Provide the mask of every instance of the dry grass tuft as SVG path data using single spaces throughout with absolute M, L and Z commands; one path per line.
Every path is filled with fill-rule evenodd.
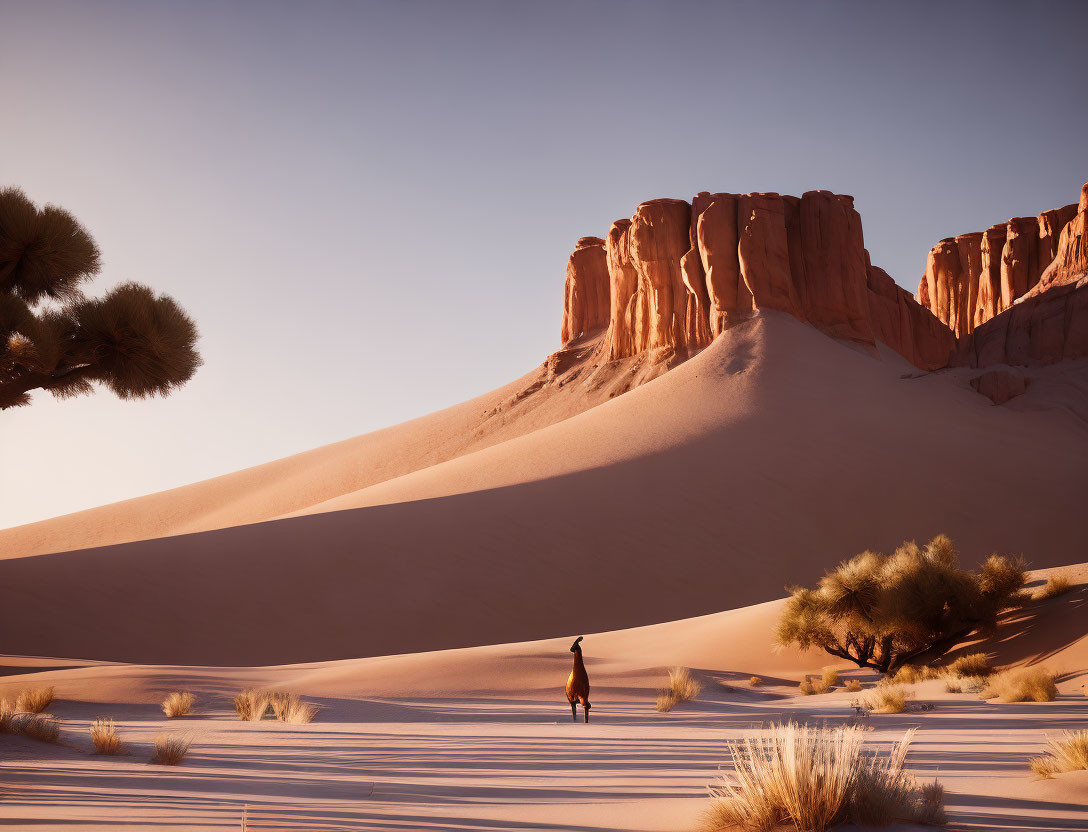
M 940 671 L 929 666 L 913 665 L 904 665 L 895 673 L 892 679 L 896 684 L 912 684 L 923 681 L 934 679 L 939 677 Z
M 1048 779 L 1058 773 L 1084 770 L 1088 770 L 1088 728 L 1076 731 L 1066 731 L 1059 737 L 1048 737 L 1048 751 L 1044 756 L 1035 757 L 1030 760 L 1031 769 L 1039 778 Z
M 885 755 L 865 748 L 865 730 L 856 727 L 820 728 L 787 723 L 727 743 L 736 772 L 723 777 L 722 785 L 711 788 L 712 803 L 704 826 L 710 832 L 738 827 L 746 832 L 766 832 L 789 820 L 797 829 L 819 832 L 848 820 L 882 826 L 896 820 L 918 821 L 923 815 L 934 817 L 930 799 L 940 800 L 943 793 L 928 787 L 920 789 L 903 768 L 913 729 Z
M 40 687 L 24 689 L 18 696 L 15 708 L 18 712 L 33 714 L 39 714 L 47 709 L 54 699 L 55 688 L 51 686 Z
M 849 679 L 844 683 L 844 687 L 846 691 L 853 692 L 857 692 L 862 689 L 862 685 L 860 681 L 856 679 Z
M 18 730 L 15 721 L 15 712 L 13 704 L 8 699 L 0 699 L 0 733 L 13 733 Z
M 839 685 L 841 681 L 838 671 L 832 667 L 824 667 L 822 670 L 822 676 L 821 680 L 826 690 L 830 690 L 833 687 Z
M 902 713 L 906 708 L 907 701 L 912 695 L 900 685 L 882 682 L 875 687 L 866 692 L 863 696 L 863 700 L 872 712 L 885 714 L 896 713 Z
M 659 712 L 670 712 L 678 703 L 694 700 L 702 690 L 702 685 L 693 677 L 688 669 L 679 667 L 669 671 L 670 678 L 668 687 L 660 691 L 657 699 L 656 708 Z
M 996 699 L 1000 702 L 1006 703 L 1031 701 L 1040 702 L 1053 701 L 1057 696 L 1054 673 L 1043 667 L 1026 667 L 1003 671 L 988 678 L 986 687 L 981 696 L 986 699 Z
M 242 691 L 234 697 L 234 706 L 239 719 L 246 721 L 260 721 L 264 716 L 270 704 L 270 695 L 267 691 L 252 689 Z
M 970 653 L 957 658 L 946 670 L 947 674 L 956 677 L 985 677 L 991 675 L 994 671 L 987 655 L 983 653 Z
M 49 714 L 26 714 L 18 722 L 18 729 L 22 734 L 41 741 L 53 743 L 57 742 L 59 737 L 59 720 Z
M 92 723 L 89 732 L 97 754 L 114 755 L 119 754 L 121 750 L 121 741 L 112 718 L 108 719 L 99 717 Z
M 155 741 L 154 752 L 151 762 L 163 765 L 178 765 L 185 759 L 193 740 L 189 737 L 181 735 L 168 735 L 164 734 L 158 736 Z
M 915 817 L 916 822 L 926 825 L 937 826 L 944 826 L 947 822 L 947 816 L 944 809 L 945 790 L 942 784 L 935 780 L 933 782 L 923 785 L 920 790 L 920 798 Z
M 806 676 L 799 684 L 799 693 L 806 696 L 828 693 L 832 686 L 826 682 L 826 676 L 816 677 L 810 677 Z
M 986 677 L 980 676 L 966 676 L 960 677 L 948 676 L 945 681 L 945 691 L 955 693 L 979 693 L 986 687 L 987 683 Z
M 750 687 L 758 687 L 762 685 L 764 681 L 762 677 L 758 676 L 751 676 L 748 683 Z
M 291 693 L 273 693 L 270 700 L 271 707 L 276 718 L 282 722 L 294 724 L 308 724 L 312 722 L 317 712 L 317 707 L 304 701 L 298 695 Z
M 1071 580 L 1067 576 L 1059 575 L 1050 578 L 1042 589 L 1037 597 L 1040 600 L 1049 599 L 1061 595 L 1070 591 L 1074 586 Z
M 193 694 L 189 692 L 173 692 L 162 702 L 162 709 L 165 715 L 169 718 L 178 718 L 189 714 L 195 702 L 195 698 Z

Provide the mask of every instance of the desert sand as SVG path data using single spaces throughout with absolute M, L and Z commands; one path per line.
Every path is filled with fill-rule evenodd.
M 534 642 L 291 666 L 239 668 L 152 666 L 11 657 L 0 697 L 28 685 L 55 684 L 58 700 L 50 710 L 64 721 L 59 746 L 18 737 L 0 736 L 0 797 L 5 825 L 38 830 L 239 829 L 244 808 L 250 830 L 692 830 L 706 807 L 706 788 L 728 764 L 722 740 L 760 724 L 790 719 L 840 724 L 852 718 L 854 694 L 841 690 L 813 697 L 797 696 L 797 679 L 830 663 L 828 655 L 770 650 L 770 634 L 781 600 L 696 618 L 640 628 L 587 635 L 584 642 L 594 705 L 590 724 L 573 723 L 561 689 L 570 664 L 570 635 Z M 915 704 L 933 709 L 867 717 L 874 743 L 894 741 L 910 726 L 920 729 L 906 765 L 921 778 L 938 777 L 947 786 L 952 829 L 1069 830 L 1088 828 L 1088 771 L 1035 781 L 1026 766 L 1050 733 L 1086 724 L 1088 704 L 1080 689 L 1088 678 L 1088 639 L 1081 624 L 1088 599 L 1088 564 L 1058 571 L 1076 578 L 1074 591 L 1009 614 L 994 637 L 958 650 L 985 650 L 1003 664 L 1041 664 L 1062 673 L 1056 702 L 997 704 L 970 694 L 948 694 L 939 680 L 915 684 Z M 301 693 L 323 708 L 314 724 L 244 723 L 234 718 L 229 698 L 241 688 L 255 685 Z M 689 667 L 705 686 L 698 699 L 664 715 L 654 710 L 655 692 L 672 666 Z M 181 767 L 150 765 L 150 744 L 162 731 L 191 734 L 195 745 Z M 86 726 L 97 716 L 114 717 L 128 745 L 119 757 L 93 756 Z M 198 696 L 194 716 L 167 721 L 157 707 L 167 692 L 188 689 Z M 870 683 L 876 674 L 839 664 L 844 676 Z M 762 687 L 746 685 L 752 673 L 765 678 Z
M 1035 568 L 1079 562 L 1083 497 L 1088 491 L 1088 360 L 1035 368 L 1028 392 L 1000 407 L 971 389 L 969 367 L 924 374 L 887 350 L 876 355 L 832 339 L 782 313 L 766 312 L 724 333 L 702 353 L 648 383 L 592 407 L 556 422 L 562 409 L 586 398 L 587 370 L 570 382 L 563 375 L 500 410 L 508 439 L 360 489 L 339 485 L 340 497 L 293 510 L 313 513 L 218 530 L 60 553 L 17 556 L 9 531 L 0 571 L 0 628 L 12 653 L 151 663 L 244 665 L 339 659 L 538 639 L 562 631 L 595 632 L 680 619 L 780 597 L 785 584 L 811 581 L 829 566 L 865 548 L 893 549 L 901 540 L 950 533 L 968 564 L 996 551 L 1023 553 Z M 433 451 L 428 419 L 356 441 L 418 450 L 417 441 Z M 305 456 L 281 464 L 294 473 L 271 489 L 290 491 L 294 482 L 312 497 L 322 469 Z M 145 514 L 138 501 L 101 510 L 138 524 Z M 265 492 L 239 484 L 236 504 L 257 504 Z M 467 416 L 477 400 L 434 421 Z

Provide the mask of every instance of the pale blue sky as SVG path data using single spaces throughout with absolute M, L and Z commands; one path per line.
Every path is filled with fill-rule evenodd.
M 134 278 L 175 296 L 199 322 L 206 365 L 186 388 L 167 400 L 122 404 L 107 394 L 60 404 L 40 393 L 31 407 L 0 414 L 0 526 L 13 525 L 198 480 L 399 422 L 481 393 L 528 371 L 558 346 L 565 261 L 578 236 L 603 233 L 644 199 L 708 190 L 801 192 L 818 187 L 855 195 L 873 260 L 913 291 L 929 247 L 940 238 L 1075 201 L 1087 176 L 1088 96 L 1084 63 L 1088 2 L 1013 3 L 197 2 L 0 2 L 0 182 L 73 210 L 97 238 L 106 261 L 99 287 Z

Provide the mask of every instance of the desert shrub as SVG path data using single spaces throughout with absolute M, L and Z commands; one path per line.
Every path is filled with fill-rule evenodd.
M 687 668 L 675 668 L 669 671 L 669 686 L 659 691 L 656 708 L 660 712 L 668 712 L 679 703 L 694 700 L 702 690 L 702 686 L 691 674 Z
M 294 724 L 307 724 L 312 722 L 317 712 L 317 707 L 304 701 L 298 695 L 291 693 L 273 693 L 270 699 L 271 707 L 276 718 L 282 722 Z
M 919 801 L 914 818 L 916 822 L 927 825 L 938 826 L 943 826 L 948 822 L 944 807 L 945 788 L 935 779 L 932 783 L 924 784 L 920 789 Z
M 952 676 L 961 677 L 983 677 L 988 676 L 994 672 L 993 668 L 987 655 L 983 653 L 971 653 L 959 657 L 948 666 L 947 673 Z
M 158 736 L 155 741 L 152 762 L 163 765 L 178 765 L 184 760 L 190 748 L 192 741 L 190 737 L 179 735 L 168 735 L 164 734 Z
M 746 832 L 766 832 L 789 820 L 797 829 L 818 832 L 847 821 L 886 824 L 894 820 L 914 821 L 929 811 L 926 801 L 943 796 L 928 787 L 920 789 L 903 767 L 913 730 L 885 755 L 865 748 L 866 731 L 857 727 L 819 728 L 788 723 L 726 742 L 736 771 L 723 776 L 721 785 L 711 788 L 712 803 L 706 817 L 706 829 L 715 831 L 739 827 Z
M 59 721 L 52 715 L 35 713 L 33 714 L 25 714 L 18 722 L 18 730 L 25 735 L 41 741 L 54 743 L 58 741 L 59 735 Z
M 812 679 L 806 675 L 799 684 L 799 694 L 807 696 L 813 695 L 816 693 L 815 686 Z
M 821 680 L 826 690 L 828 690 L 835 686 L 839 685 L 841 680 L 838 671 L 832 667 L 826 667 L 822 669 L 822 675 Z
M 267 691 L 251 689 L 242 691 L 234 697 L 234 706 L 239 719 L 246 721 L 260 721 L 264 716 L 270 704 L 270 696 Z
M 1031 701 L 1040 702 L 1053 701 L 1057 696 L 1057 689 L 1055 683 L 1055 674 L 1043 667 L 1024 667 L 1000 672 L 989 677 L 982 698 L 993 699 L 1006 703 Z
M 833 656 L 889 674 L 923 654 L 937 659 L 969 634 L 991 632 L 996 626 L 997 616 L 1004 610 L 1024 603 L 1026 576 L 1023 561 L 993 554 L 977 571 L 961 569 L 951 540 L 941 534 L 922 548 L 913 542 L 904 543 L 891 556 L 865 551 L 828 572 L 814 588 L 794 587 L 776 629 L 775 638 L 778 645 L 823 650 Z
M 99 717 L 92 723 L 89 730 L 92 742 L 97 754 L 114 755 L 121 752 L 121 741 L 113 720 Z
M 14 706 L 9 699 L 0 699 L 0 733 L 14 733 L 17 729 L 15 722 L 15 713 Z
M 856 679 L 850 679 L 845 681 L 844 686 L 845 690 L 852 692 L 857 692 L 861 690 L 862 686 L 860 681 Z
M 762 685 L 764 681 L 762 677 L 753 675 L 750 678 L 748 683 L 750 687 L 757 687 Z
M 177 718 L 189 714 L 195 701 L 194 695 L 189 692 L 173 692 L 162 702 L 162 709 L 165 715 L 170 718 Z
M 25 713 L 36 714 L 44 712 L 54 700 L 55 688 L 51 685 L 24 689 L 18 696 L 16 704 L 16 710 Z
M 1050 599 L 1068 592 L 1073 588 L 1073 583 L 1069 578 L 1063 575 L 1050 577 L 1038 596 L 1040 600 Z
M 981 676 L 964 676 L 962 677 L 950 676 L 945 679 L 945 689 L 947 692 L 960 693 L 977 693 L 982 691 L 986 687 L 987 679 Z
M 1041 778 L 1049 778 L 1058 773 L 1084 770 L 1088 770 L 1088 729 L 1073 731 L 1067 731 L 1058 737 L 1048 737 L 1048 748 L 1046 754 L 1030 759 L 1031 770 Z
M 900 685 L 882 683 L 864 693 L 863 700 L 871 712 L 878 713 L 902 713 L 906 708 L 906 704 L 911 695 Z
M 892 680 L 898 684 L 912 684 L 937 678 L 940 674 L 938 670 L 929 666 L 908 664 L 903 666 L 893 675 Z

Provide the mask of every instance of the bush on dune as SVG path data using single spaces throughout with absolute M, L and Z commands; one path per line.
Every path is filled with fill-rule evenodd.
M 979 693 L 986 687 L 987 681 L 986 677 L 978 676 L 965 676 L 961 677 L 949 676 L 945 682 L 945 689 L 947 692 L 960 693 Z
M 1059 773 L 1084 770 L 1088 770 L 1088 729 L 1068 731 L 1057 737 L 1048 738 L 1048 750 L 1044 755 L 1032 758 L 1030 764 L 1032 771 L 1041 778 L 1048 779 Z
M 981 697 L 988 699 L 996 699 L 1000 702 L 1009 703 L 1033 701 L 1038 702 L 1052 702 L 1057 696 L 1054 672 L 1042 667 L 1025 667 L 1006 670 L 990 676 Z
M 1072 581 L 1067 577 L 1063 575 L 1059 575 L 1049 578 L 1037 597 L 1040 600 L 1050 599 L 1069 592 L 1073 587 Z
M 659 712 L 670 712 L 678 703 L 694 700 L 702 690 L 702 686 L 691 674 L 687 668 L 675 668 L 669 671 L 669 686 L 660 691 L 657 699 L 656 708 Z
M 924 655 L 936 660 L 970 634 L 994 632 L 999 613 L 1025 602 L 1026 571 L 1022 561 L 994 554 L 976 571 L 959 568 L 957 552 L 948 537 L 940 535 L 923 547 L 913 542 L 904 543 L 891 555 L 865 551 L 828 572 L 814 588 L 794 587 L 777 626 L 774 640 L 780 645 L 822 650 L 838 658 L 888 674 Z
M 865 748 L 865 730 L 856 727 L 820 728 L 787 723 L 726 743 L 736 772 L 724 775 L 722 784 L 711 789 L 712 803 L 706 817 L 705 828 L 710 832 L 740 827 L 745 832 L 766 832 L 787 821 L 808 832 L 821 832 L 831 826 L 850 822 L 881 826 L 896 821 L 943 823 L 942 792 L 936 784 L 920 788 L 903 767 L 913 729 L 885 755 Z
M 59 740 L 59 721 L 53 716 L 46 714 L 26 714 L 17 722 L 18 730 L 24 735 L 40 741 L 54 743 Z
M 947 667 L 947 674 L 956 677 L 985 677 L 991 675 L 994 671 L 988 656 L 983 653 L 977 653 L 966 654 L 958 658 Z
M 307 724 L 312 722 L 317 712 L 317 707 L 304 701 L 298 695 L 291 693 L 273 693 L 270 699 L 271 707 L 275 716 L 279 721 L 292 724 Z
M 97 754 L 115 755 L 121 752 L 121 741 L 112 718 L 108 719 L 99 717 L 92 723 L 89 730 L 92 742 Z
M 246 721 L 260 721 L 264 716 L 270 704 L 270 695 L 267 691 L 252 689 L 247 689 L 234 696 L 234 706 L 239 719 Z
M 44 712 L 54 700 L 55 689 L 52 685 L 33 688 L 27 688 L 19 693 L 15 707 L 17 711 L 25 713 L 36 714 Z
M 195 701 L 194 695 L 189 692 L 173 692 L 162 702 L 162 709 L 165 715 L 169 718 L 178 718 L 189 714 Z
M 178 765 L 183 761 L 191 746 L 192 740 L 188 736 L 162 734 L 156 738 L 152 762 L 163 765 Z
M 15 722 L 15 712 L 13 704 L 8 699 L 0 699 L 0 733 L 14 733 L 17 729 Z
M 904 665 L 893 675 L 892 680 L 898 684 L 912 684 L 937 678 L 940 672 L 930 666 L 912 665 Z
M 885 714 L 902 713 L 906 708 L 907 702 L 911 695 L 900 685 L 883 682 L 864 694 L 863 700 L 872 712 Z
M 762 685 L 764 681 L 762 677 L 756 676 L 751 676 L 748 683 L 750 687 L 757 687 Z

